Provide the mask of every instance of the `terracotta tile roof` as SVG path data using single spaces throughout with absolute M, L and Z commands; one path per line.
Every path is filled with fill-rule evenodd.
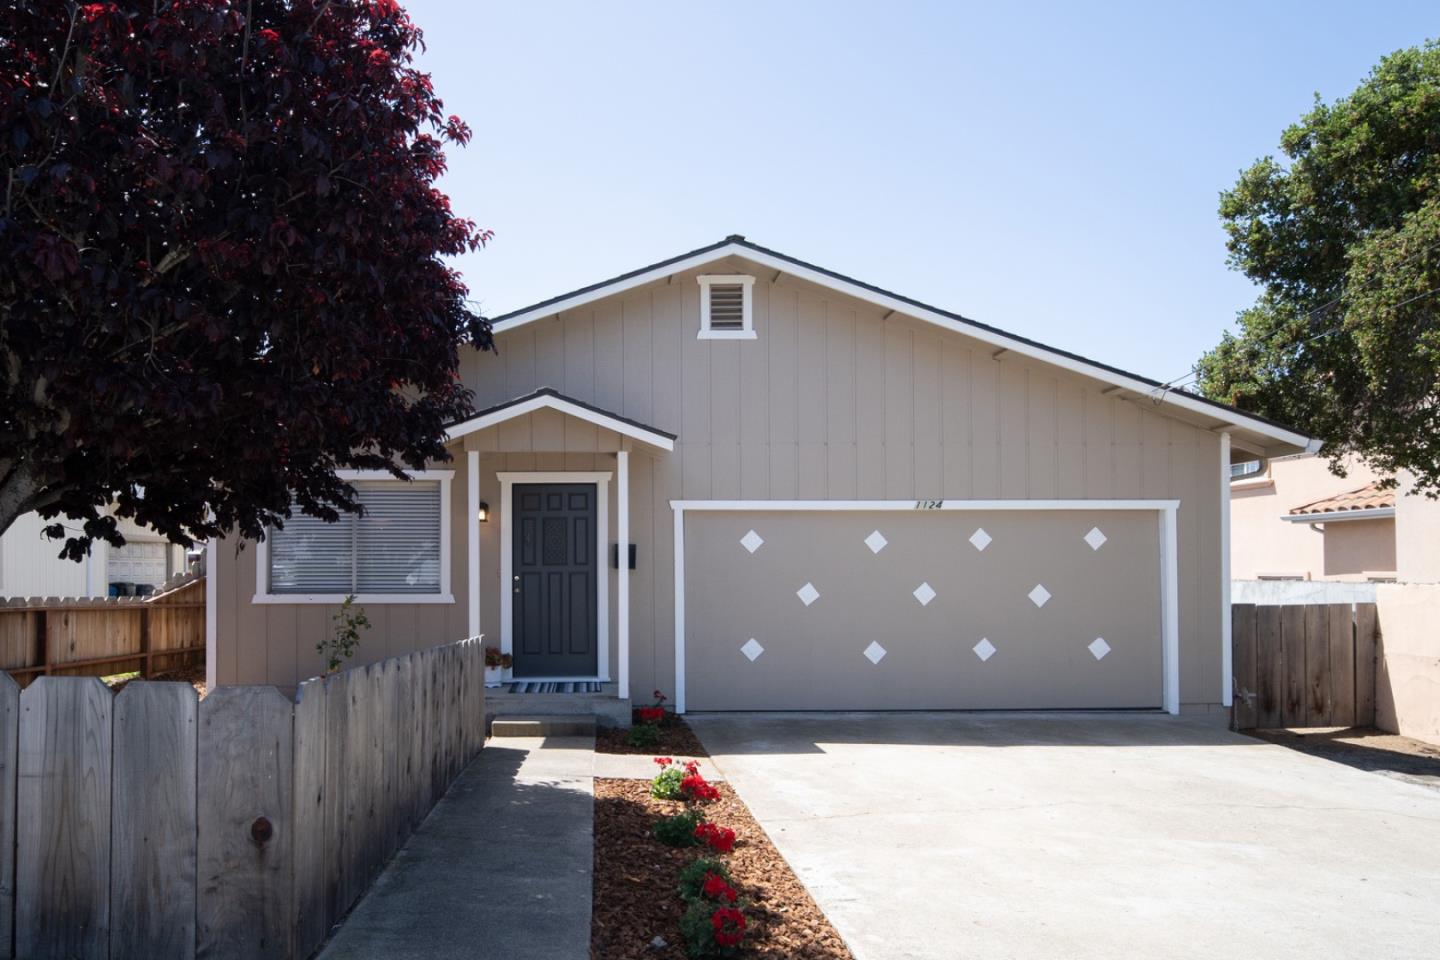
M 1380 489 L 1381 481 L 1376 480 L 1361 488 L 1318 500 L 1295 508 L 1290 511 L 1291 515 L 1321 514 L 1395 507 L 1395 494 L 1393 489 Z

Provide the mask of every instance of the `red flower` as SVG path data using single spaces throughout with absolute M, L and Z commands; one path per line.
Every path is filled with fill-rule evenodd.
M 694 832 L 694 836 L 718 853 L 728 853 L 732 851 L 736 840 L 736 835 L 732 829 L 707 822 L 698 825 Z
M 653 762 L 662 767 L 670 766 L 674 762 L 672 758 L 668 757 L 653 757 Z
M 693 775 L 698 775 L 699 764 L 698 761 L 692 759 L 683 764 L 687 772 Z
M 713 912 L 711 919 L 716 945 L 723 947 L 732 947 L 738 945 L 744 938 L 746 923 L 743 913 L 735 907 L 726 907 L 722 906 Z
M 737 899 L 737 892 L 726 882 L 724 878 L 712 872 L 707 872 L 704 878 L 702 891 L 705 896 L 716 900 L 722 900 L 734 904 Z
M 719 790 L 697 773 L 691 773 L 682 779 L 680 785 L 681 792 L 687 799 L 707 802 L 719 799 Z
M 273 29 L 266 28 L 258 31 L 257 36 L 265 40 L 272 42 L 279 42 L 281 38 L 279 33 Z
M 641 707 L 636 710 L 637 715 L 642 723 L 656 723 L 663 719 L 665 712 L 663 708 L 657 707 Z

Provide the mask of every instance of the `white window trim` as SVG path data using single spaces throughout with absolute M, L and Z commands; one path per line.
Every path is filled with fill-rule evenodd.
M 700 327 L 697 339 L 726 340 L 752 340 L 758 338 L 754 328 L 753 303 L 753 286 L 755 278 L 749 275 L 733 274 L 714 274 L 697 276 L 701 291 L 700 302 Z M 710 325 L 710 286 L 717 284 L 739 284 L 743 285 L 742 308 L 742 330 L 711 330 Z
M 408 471 L 411 479 L 421 481 L 440 481 L 440 590 L 433 594 L 395 594 L 363 593 L 355 595 L 355 603 L 376 605 L 397 604 L 454 604 L 451 581 L 451 487 L 454 471 L 450 470 Z M 251 603 L 266 605 L 333 605 L 343 603 L 348 594 L 274 594 L 269 592 L 268 573 L 268 538 L 256 544 L 256 590 Z M 337 471 L 336 475 L 344 481 L 399 481 L 388 471 Z
M 514 484 L 551 483 L 593 484 L 596 488 L 597 648 L 597 673 L 593 676 L 513 677 L 513 668 L 504 668 L 502 679 L 529 682 L 588 681 L 609 682 L 609 612 L 610 566 L 608 560 L 609 472 L 500 472 L 496 474 L 501 486 L 500 509 L 500 650 L 513 656 L 513 540 L 512 509 Z
M 685 548 L 684 519 L 686 511 L 911 511 L 924 502 L 930 510 L 956 511 L 1085 510 L 1127 510 L 1156 511 L 1159 527 L 1159 547 L 1162 668 L 1161 687 L 1162 710 L 1175 716 L 1180 713 L 1178 551 L 1177 514 L 1180 500 L 986 500 L 778 501 L 731 501 L 671 500 L 674 523 L 674 616 L 675 710 L 681 714 L 686 713 L 685 670 Z

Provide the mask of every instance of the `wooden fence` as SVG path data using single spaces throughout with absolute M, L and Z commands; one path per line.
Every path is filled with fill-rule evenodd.
M 22 692 L 9 677 L 0 677 L 0 920 L 0 956 L 44 958 L 305 958 L 314 951 L 482 746 L 484 737 L 483 648 L 478 640 L 466 640 L 301 683 L 292 702 L 273 687 L 221 687 L 199 701 L 188 683 L 133 682 L 116 695 L 94 678 L 42 677 Z
M 202 577 L 166 593 L 146 598 L 0 599 L 0 669 L 7 671 L 23 687 L 39 676 L 102 676 L 138 671 L 144 676 L 203 662 L 205 647 L 205 585 Z
M 1233 725 L 1236 729 L 1373 725 L 1375 718 L 1375 687 L 1378 623 L 1375 603 L 1346 604 L 1272 605 L 1234 604 L 1232 608 L 1234 687 Z

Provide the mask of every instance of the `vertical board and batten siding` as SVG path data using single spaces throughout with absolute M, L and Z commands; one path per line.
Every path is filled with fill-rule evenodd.
M 480 452 L 480 497 L 492 506 L 491 521 L 480 525 L 481 633 L 499 641 L 499 471 L 615 471 L 615 450 L 630 449 L 631 538 L 639 555 L 631 579 L 631 689 L 642 692 L 674 684 L 672 499 L 1177 499 L 1181 704 L 1207 710 L 1221 700 L 1220 440 L 1216 434 L 1174 418 L 1152 403 L 1107 396 L 1101 383 L 993 347 L 802 281 L 732 259 L 703 271 L 754 273 L 755 340 L 698 340 L 700 288 L 693 270 L 500 334 L 498 353 L 466 353 L 461 373 L 482 409 L 545 387 L 678 436 L 674 453 L 664 454 L 582 420 L 542 410 L 466 437 L 452 445 L 452 605 L 367 605 L 374 627 L 362 640 L 360 657 L 373 660 L 467 634 L 466 450 Z M 333 607 L 252 604 L 255 557 L 226 543 L 219 548 L 218 681 L 292 683 L 320 668 L 311 637 L 328 628 Z M 617 651 L 615 578 L 606 558 L 611 618 L 609 664 L 613 678 Z
M 483 652 L 479 642 L 467 640 L 304 682 L 292 701 L 270 685 L 220 687 L 200 702 L 189 684 L 133 682 L 116 695 L 94 678 L 42 677 L 22 692 L 10 677 L 0 677 L 0 957 L 189 960 L 199 957 L 299 960 L 313 953 L 484 744 Z
M 673 679 L 672 499 L 1177 499 L 1181 701 L 1206 706 L 1220 702 L 1220 516 L 1219 437 L 1147 404 L 1104 395 L 1102 384 L 1011 354 L 994 358 L 995 348 L 802 281 L 755 269 L 736 258 L 626 292 L 499 335 L 499 354 L 470 354 L 461 365 L 482 409 L 545 386 L 678 436 L 674 454 L 658 454 L 638 444 L 631 447 L 632 535 L 640 558 L 631 578 L 632 691 L 671 686 Z M 552 413 L 556 424 L 519 423 L 466 438 L 470 449 L 482 449 L 482 499 L 497 504 L 496 470 L 614 470 L 613 434 Z M 698 340 L 699 272 L 754 272 L 755 341 Z M 482 630 L 492 637 L 498 629 L 498 523 L 482 526 Z M 560 452 L 515 454 L 544 447 Z

